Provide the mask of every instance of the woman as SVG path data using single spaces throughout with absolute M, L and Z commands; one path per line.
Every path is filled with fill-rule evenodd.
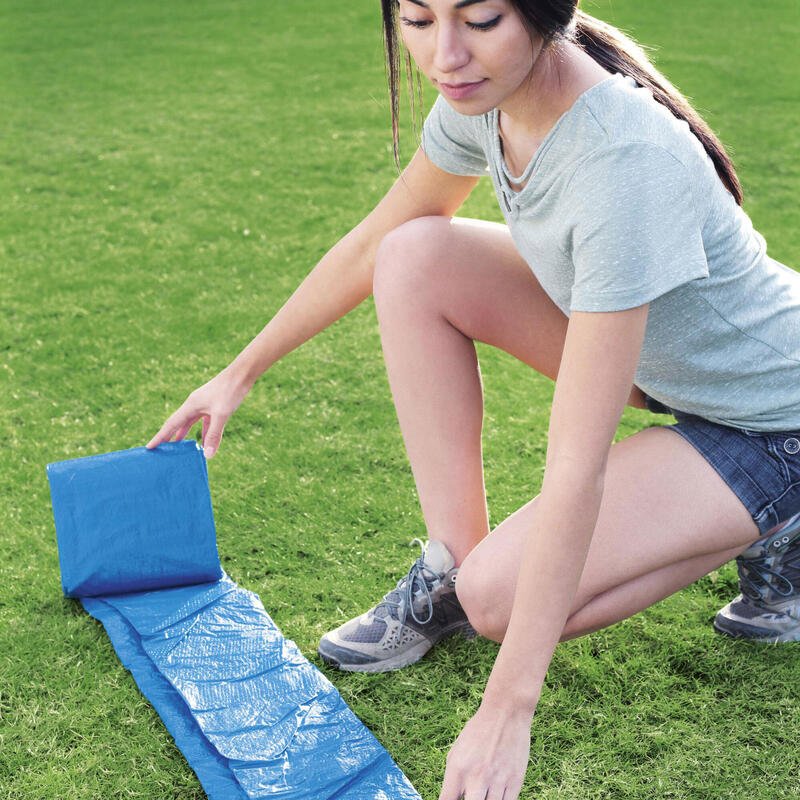
M 577 0 L 382 0 L 397 158 L 398 29 L 414 63 L 441 93 L 423 127 L 422 144 L 399 179 L 368 217 L 329 251 L 270 323 L 221 374 L 191 394 L 147 446 L 184 436 L 201 417 L 207 457 L 218 448 L 224 425 L 260 374 L 288 352 L 349 311 L 373 291 L 390 385 L 430 539 L 409 572 L 377 606 L 321 638 L 320 655 L 344 670 L 379 671 L 411 664 L 449 633 L 476 631 L 502 644 L 480 705 L 449 753 L 440 800 L 517 798 L 526 771 L 532 718 L 555 644 L 627 618 L 738 556 L 741 594 L 716 617 L 718 631 L 781 642 L 800 637 L 800 275 L 767 256 L 764 241 L 741 208 L 741 189 L 724 147 L 682 96 L 619 31 L 577 11 Z M 474 339 L 500 347 L 555 381 L 543 491 L 489 534 L 481 455 L 482 391 Z M 452 217 L 483 174 L 493 181 L 507 225 Z M 651 427 L 611 445 L 625 404 L 677 416 L 677 424 Z

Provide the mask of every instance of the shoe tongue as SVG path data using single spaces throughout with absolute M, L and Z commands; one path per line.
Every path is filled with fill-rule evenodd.
M 426 547 L 424 557 L 424 563 L 429 567 L 440 575 L 449 571 L 454 565 L 454 558 L 446 546 L 440 540 L 429 540 Z
M 438 540 L 429 540 L 426 545 L 423 560 L 426 566 L 441 576 L 454 567 L 454 558 L 446 546 Z M 388 615 L 397 620 L 399 614 L 398 607 L 392 604 L 391 609 L 387 605 L 380 605 L 374 612 L 374 618 L 385 619 Z M 391 600 L 398 601 L 405 597 L 405 592 L 394 590 L 385 596 Z M 421 587 L 419 582 L 415 580 L 414 602 L 424 595 L 424 591 Z M 423 573 L 419 576 L 422 581 L 426 581 L 429 586 L 432 580 L 431 576 Z

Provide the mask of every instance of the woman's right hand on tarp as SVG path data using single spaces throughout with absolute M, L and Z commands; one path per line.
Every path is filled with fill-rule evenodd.
M 202 420 L 202 446 L 207 459 L 211 458 L 219 447 L 225 425 L 251 388 L 252 383 L 244 380 L 226 368 L 212 379 L 192 392 L 185 401 L 165 422 L 161 428 L 145 446 L 151 450 L 163 442 L 183 440 L 189 431 L 198 421 Z

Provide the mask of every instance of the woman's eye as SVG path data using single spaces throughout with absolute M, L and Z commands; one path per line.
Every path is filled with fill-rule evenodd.
M 400 19 L 403 23 L 410 26 L 418 28 L 424 28 L 429 24 L 429 20 L 415 20 L 405 17 L 401 16 Z
M 498 24 L 501 19 L 502 14 L 497 16 L 497 17 L 493 19 L 483 23 L 474 23 L 468 22 L 467 25 L 472 28 L 479 30 L 489 30 L 493 28 Z
M 486 31 L 495 27 L 500 21 L 503 15 L 499 15 L 495 18 L 483 23 L 466 22 L 467 26 L 476 30 Z M 400 19 L 403 24 L 417 28 L 425 28 L 432 22 L 429 20 L 416 20 L 401 16 Z

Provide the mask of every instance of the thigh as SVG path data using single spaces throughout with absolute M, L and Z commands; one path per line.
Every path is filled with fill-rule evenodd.
M 759 537 L 759 530 L 742 501 L 701 454 L 687 441 L 667 427 L 657 426 L 643 430 L 611 446 L 598 518 L 571 613 L 575 612 L 603 592 L 674 563 L 709 554 L 728 552 L 722 563 L 731 558 L 730 549 L 740 548 L 739 553 Z M 468 616 L 471 610 L 477 618 L 489 613 L 494 620 L 493 627 L 501 628 L 510 616 L 524 545 L 536 514 L 536 497 L 495 528 L 467 557 L 459 569 L 458 592 Z M 551 531 L 553 549 L 558 548 L 558 531 Z
M 502 349 L 555 381 L 558 372 L 566 335 L 568 319 L 544 291 L 530 268 L 518 252 L 506 224 L 463 218 L 421 217 L 401 225 L 384 238 L 377 254 L 374 287 L 377 304 L 380 294 L 394 294 L 402 283 L 417 302 L 431 303 L 453 326 L 470 338 Z
M 557 377 L 567 332 L 568 318 L 545 292 L 529 266 L 520 255 L 506 225 L 482 220 L 453 217 L 422 217 L 407 222 L 390 232 L 381 243 L 376 259 L 374 287 L 377 308 L 385 297 L 390 303 L 399 291 L 404 292 L 417 303 L 428 303 L 452 325 L 467 337 L 502 349 L 554 381 Z M 646 409 L 643 392 L 633 385 L 628 404 Z

